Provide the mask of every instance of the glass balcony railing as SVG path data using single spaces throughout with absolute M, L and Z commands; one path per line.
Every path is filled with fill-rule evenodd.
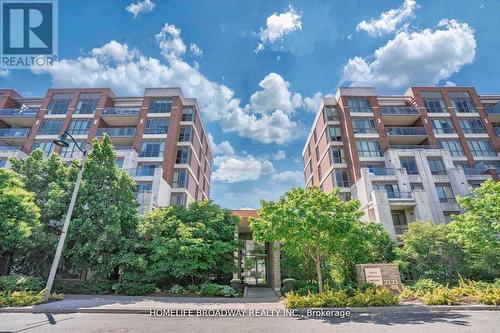
M 498 104 L 490 105 L 486 105 L 486 107 L 485 108 L 488 114 L 500 114 L 500 103 L 496 103 Z
M 412 198 L 411 192 L 390 191 L 389 191 L 388 190 L 387 195 L 389 199 L 407 199 Z
M 494 127 L 494 131 L 495 129 L 496 136 L 500 136 L 500 127 Z
M 480 175 L 485 174 L 486 170 L 486 167 L 470 167 L 462 166 L 463 172 L 464 170 L 465 175 Z
M 0 116 L 15 117 L 34 117 L 38 114 L 39 110 L 38 108 L 3 108 L 5 109 L 0 109 Z
M 424 127 L 390 127 L 386 129 L 388 135 L 396 136 L 417 135 L 427 135 L 427 133 Z
M 28 128 L 2 128 L 4 129 L 0 129 L 0 137 L 21 138 L 25 138 L 28 136 L 30 129 Z
M 138 116 L 140 112 L 140 108 L 104 108 L 103 111 L 103 116 Z
M 112 137 L 128 137 L 135 136 L 136 128 L 134 127 L 121 127 L 119 128 L 98 128 L 96 132 L 96 136 L 101 136 L 105 133 Z
M 0 145 L 0 152 L 4 152 L 19 151 L 23 151 L 22 147 L 16 146 L 12 146 Z
M 377 167 L 368 167 L 369 172 L 373 174 L 373 175 L 380 176 L 395 175 L 395 169 L 391 168 Z
M 410 150 L 417 149 L 440 149 L 440 147 L 436 145 L 418 145 L 406 144 L 408 145 L 402 144 L 398 144 L 396 145 L 390 145 L 390 147 L 388 148 L 395 149 L 412 149 Z
M 414 107 L 410 106 L 394 106 L 392 107 L 380 107 L 380 111 L 382 115 L 419 115 L 420 113 L 418 109 Z

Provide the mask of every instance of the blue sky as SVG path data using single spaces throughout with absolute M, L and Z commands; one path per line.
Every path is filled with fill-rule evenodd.
M 99 1 L 59 0 L 59 63 L 49 69 L 0 71 L 0 87 L 13 88 L 24 95 L 41 96 L 50 87 L 66 87 L 110 86 L 117 94 L 140 95 L 145 87 L 166 85 L 182 87 L 186 96 L 198 98 L 206 125 L 213 138 L 216 153 L 211 195 L 214 201 L 227 208 L 258 207 L 259 199 L 275 199 L 292 186 L 303 186 L 301 151 L 321 97 L 333 93 L 341 85 L 374 86 L 379 93 L 403 93 L 409 85 L 473 85 L 481 93 L 500 92 L 500 38 L 499 1 L 437 1 L 409 0 L 351 1 L 188 1 L 133 0 Z

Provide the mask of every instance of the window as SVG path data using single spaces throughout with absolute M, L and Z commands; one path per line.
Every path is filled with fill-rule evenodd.
M 450 154 L 452 156 L 464 156 L 464 154 L 463 149 L 459 140 L 440 140 L 439 139 L 438 144 L 442 149 L 447 150 Z
M 500 137 L 500 123 L 493 123 L 492 125 L 494 130 L 497 137 Z
M 123 166 L 124 161 L 124 157 L 117 157 L 115 160 L 115 164 L 120 168 L 124 167 Z
M 137 192 L 138 194 L 143 193 L 147 193 L 152 192 L 152 183 L 148 182 L 138 182 L 137 185 Z
M 469 134 L 486 133 L 485 127 L 480 119 L 461 119 L 460 122 L 462 129 L 464 133 Z
M 47 119 L 43 120 L 39 130 L 37 134 L 40 135 L 58 135 L 60 131 L 62 124 L 63 120 L 50 120 Z
M 369 100 L 368 98 L 355 98 L 352 97 L 348 98 L 348 107 L 350 112 L 372 112 Z
M 318 146 L 315 147 L 316 160 L 319 164 L 320 159 L 318 158 L 320 157 L 319 150 Z
M 460 215 L 460 212 L 450 211 L 444 211 L 443 214 L 444 212 L 445 223 L 450 223 L 452 221 L 453 215 Z
M 322 176 L 321 165 L 318 165 L 317 172 L 318 170 L 318 178 L 320 182 L 322 180 Z
M 177 149 L 176 156 L 176 164 L 185 164 L 189 163 L 190 151 L 189 147 L 185 147 Z
M 405 195 L 403 194 L 407 194 L 409 193 L 403 193 L 399 191 L 399 187 L 398 184 L 394 183 L 388 183 L 390 184 L 384 183 L 376 183 L 374 184 L 373 185 L 373 189 L 376 190 L 382 191 L 386 191 L 389 199 L 400 198 L 405 197 Z M 406 195 L 406 198 L 410 196 Z
M 191 107 L 185 107 L 187 108 L 183 108 L 181 119 L 181 121 L 193 121 L 194 109 Z
M 52 141 L 50 140 L 46 141 L 35 141 L 32 146 L 32 151 L 34 151 L 36 149 L 41 149 L 44 153 L 45 156 L 47 156 L 53 151 L 55 147 Z
M 455 196 L 451 187 L 449 184 L 436 184 L 436 190 L 438 195 L 439 201 L 444 203 L 449 202 L 455 202 Z
M 80 151 L 73 141 L 70 141 L 68 147 L 65 147 L 61 149 L 60 154 L 61 157 L 65 157 L 69 158 L 74 156 L 75 153 L 79 153 Z M 85 149 L 86 142 L 84 141 L 77 141 L 77 144 L 83 149 Z
M 186 204 L 186 194 L 184 193 L 172 193 L 171 196 L 171 200 L 170 204 L 176 206 L 185 206 Z
M 52 97 L 50 102 L 48 106 L 48 114 L 66 114 L 68 110 L 69 105 L 74 95 L 70 94 L 54 94 Z
M 332 148 L 331 150 L 331 154 L 332 162 L 335 163 L 345 163 L 345 158 L 344 154 L 343 149 L 339 148 Z
M 168 130 L 169 120 L 166 118 L 150 118 L 152 119 L 147 119 L 145 128 L 144 133 L 145 134 L 167 134 Z
M 339 120 L 339 115 L 338 110 L 336 107 L 330 106 L 326 106 L 324 112 L 325 119 L 325 123 L 329 121 L 332 121 Z
M 334 179 L 334 183 L 339 187 L 350 187 L 348 177 L 347 170 L 343 169 L 335 169 L 333 175 Z
M 0 159 L 0 168 L 2 168 L 6 166 L 7 160 L 8 159 L 2 159 L 4 158 Z
M 66 130 L 72 135 L 87 135 L 90 127 L 90 120 L 72 120 L 69 125 L 68 129 Z
M 75 112 L 77 114 L 93 114 L 95 111 L 97 104 L 99 100 L 100 94 L 81 94 L 77 103 L 76 109 Z
M 455 112 L 460 113 L 469 113 L 476 112 L 474 104 L 468 93 L 469 92 L 449 92 L 448 94 L 452 102 Z
M 494 156 L 496 155 L 495 151 L 492 146 L 491 142 L 488 140 L 467 140 L 467 143 L 471 151 L 473 156 L 481 157 L 484 156 Z
M 391 212 L 394 228 L 395 234 L 398 235 L 402 235 L 408 229 L 408 225 L 405 213 L 404 211 L 393 211 Z
M 415 159 L 414 157 L 401 157 L 400 160 L 401 166 L 406 169 L 408 175 L 416 175 L 419 173 L 418 170 Z
M 423 184 L 421 183 L 410 183 L 410 186 L 412 191 L 417 190 L 424 190 Z
M 162 157 L 164 153 L 165 143 L 164 141 L 143 141 L 141 144 L 140 157 Z
M 155 169 L 161 166 L 159 165 L 161 164 L 149 163 L 139 163 L 136 172 L 136 176 L 154 176 Z
M 148 112 L 151 113 L 169 113 L 171 112 L 172 104 L 172 100 L 169 98 L 155 98 L 150 101 Z
M 451 134 L 456 133 L 454 125 L 451 119 L 432 119 L 431 123 L 435 134 Z
M 422 96 L 423 102 L 428 113 L 443 113 L 447 112 L 446 109 L 445 103 L 441 93 L 439 92 L 422 92 Z
M 368 140 L 358 140 L 357 142 L 356 140 L 356 145 L 358 153 L 358 156 L 373 157 L 382 156 L 382 154 L 379 143 L 378 141 Z
M 358 119 L 354 119 L 352 122 L 354 133 L 377 133 L 375 122 L 376 121 L 372 118 L 362 118 Z
M 441 158 L 428 158 L 428 162 L 431 172 L 431 174 L 436 175 L 446 175 L 446 170 L 443 162 Z
M 385 167 L 385 163 L 383 162 L 361 162 L 360 165 L 361 168 L 366 168 L 370 171 L 369 172 L 375 175 L 383 175 L 394 174 L 393 170 L 391 169 L 386 169 Z
M 191 140 L 192 127 L 181 127 L 180 129 L 179 140 L 177 141 L 182 142 L 190 142 Z
M 174 169 L 173 182 L 172 187 L 177 188 L 187 188 L 188 184 L 188 174 L 187 169 L 176 169 L 175 171 Z

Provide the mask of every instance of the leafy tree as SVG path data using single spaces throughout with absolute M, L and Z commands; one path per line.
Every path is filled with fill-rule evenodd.
M 359 210 L 359 201 L 343 201 L 338 197 L 338 189 L 328 195 L 317 188 L 310 188 L 306 190 L 295 188 L 283 195 L 277 202 L 267 201 L 262 201 L 258 218 L 251 219 L 251 227 L 254 239 L 261 242 L 265 241 L 282 243 L 289 254 L 295 257 L 308 256 L 314 262 L 316 272 L 319 292 L 323 292 L 323 277 L 322 266 L 326 259 L 333 254 L 337 254 L 347 250 L 343 241 L 344 236 L 352 230 L 362 214 Z
M 102 140 L 94 140 L 92 149 L 89 154 L 78 195 L 74 214 L 69 228 L 65 254 L 71 264 L 75 269 L 92 271 L 95 277 L 104 278 L 115 272 L 117 268 L 131 250 L 136 238 L 136 229 L 138 220 L 137 209 L 138 205 L 135 194 L 136 184 L 132 178 L 115 164 L 115 153 L 109 136 L 105 135 Z
M 461 246 L 455 243 L 451 242 L 448 236 L 448 226 L 441 224 L 434 224 L 430 222 L 415 222 L 410 224 L 408 230 L 400 237 L 404 245 L 396 250 L 398 259 L 403 270 L 410 270 L 415 280 L 427 278 L 444 283 L 451 282 L 457 280 L 459 271 L 462 265 L 462 260 L 463 254 Z
M 455 243 L 463 247 L 466 265 L 461 273 L 464 276 L 475 279 L 483 279 L 492 280 L 496 278 L 500 275 L 500 237 L 500 182 L 490 179 L 474 190 L 472 195 L 458 199 L 459 203 L 465 212 L 459 215 L 454 215 L 453 219 L 449 226 L 450 233 L 449 237 Z
M 11 170 L 0 169 L 0 251 L 0 256 L 9 257 L 28 245 L 30 235 L 39 227 L 40 210 L 36 204 L 34 194 L 26 190 L 24 184 L 19 176 Z

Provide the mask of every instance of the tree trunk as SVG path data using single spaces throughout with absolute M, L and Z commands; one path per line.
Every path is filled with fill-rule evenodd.
M 318 282 L 318 289 L 319 293 L 322 293 L 323 291 L 323 282 L 321 268 L 321 259 L 319 246 L 318 244 L 316 251 L 316 257 L 315 264 L 316 262 L 316 267 Z

